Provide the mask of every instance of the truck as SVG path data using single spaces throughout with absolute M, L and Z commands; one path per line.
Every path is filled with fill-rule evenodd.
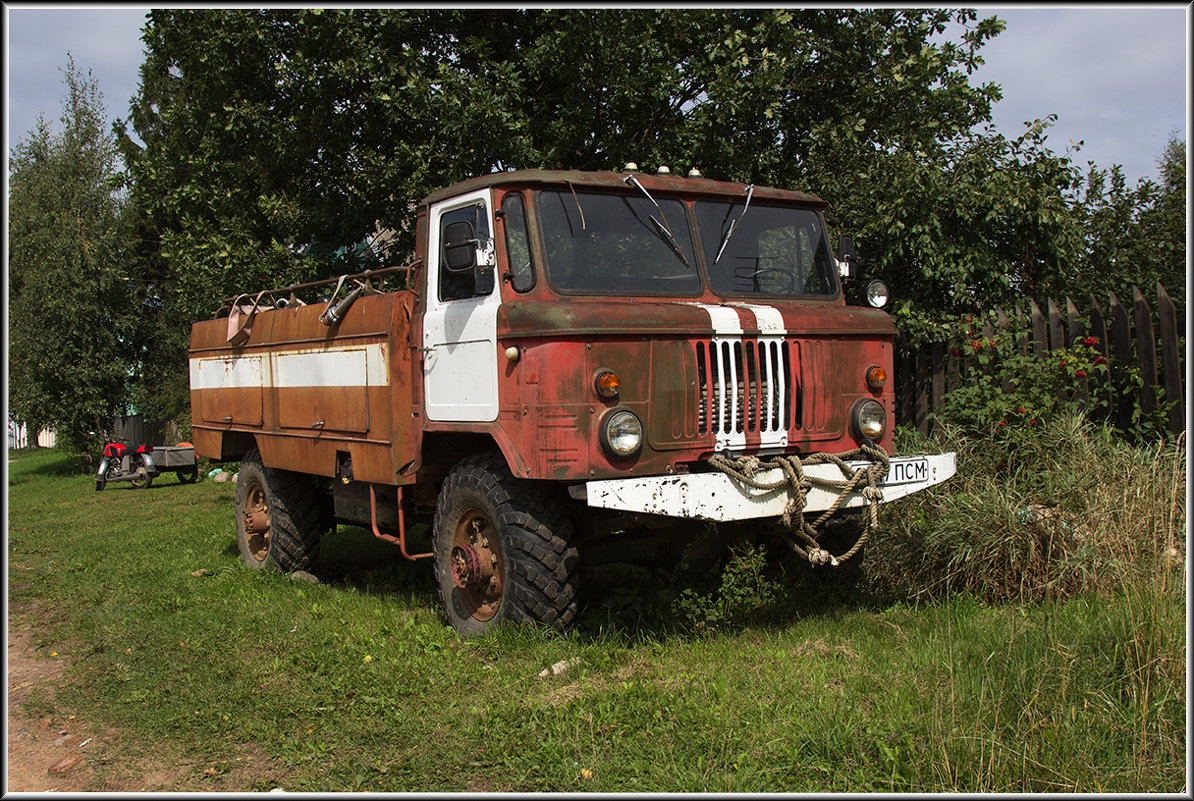
M 188 353 L 195 453 L 214 461 L 239 461 L 234 514 L 240 556 L 251 569 L 297 571 L 314 564 L 321 539 L 341 524 L 364 527 L 411 559 L 430 559 L 444 619 L 465 637 L 521 621 L 565 630 L 576 620 L 582 562 L 681 559 L 697 522 L 715 532 L 733 522 L 777 535 L 781 548 L 829 574 L 858 559 L 882 504 L 949 479 L 955 471 L 954 453 L 894 456 L 894 324 L 882 307 L 888 291 L 880 281 L 861 282 L 853 242 L 844 235 L 833 252 L 821 198 L 804 192 L 658 171 L 649 174 L 631 163 L 618 171 L 514 170 L 473 177 L 431 193 L 415 207 L 414 255 L 409 263 L 225 298 L 215 317 L 193 324 Z M 413 553 L 410 521 L 430 519 L 428 553 Z

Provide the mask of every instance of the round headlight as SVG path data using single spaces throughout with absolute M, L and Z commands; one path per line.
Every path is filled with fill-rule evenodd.
M 623 457 L 633 454 L 640 448 L 642 439 L 642 425 L 639 419 L 632 412 L 625 410 L 617 410 L 607 416 L 601 428 L 601 438 L 603 446 L 611 453 L 616 456 Z
M 867 284 L 866 291 L 866 297 L 868 304 L 875 308 L 881 308 L 886 305 L 889 298 L 889 293 L 888 288 L 885 283 L 879 280 L 872 280 Z
M 877 440 L 881 437 L 885 429 L 886 421 L 886 414 L 881 404 L 874 400 L 867 399 L 858 403 L 854 409 L 853 420 L 856 433 L 861 436 L 872 441 Z

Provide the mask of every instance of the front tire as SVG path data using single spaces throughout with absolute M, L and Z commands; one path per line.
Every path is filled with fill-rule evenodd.
M 239 471 L 235 495 L 235 511 L 238 545 L 242 560 L 250 569 L 289 572 L 306 569 L 314 563 L 318 555 L 321 531 L 321 497 L 308 475 L 264 467 L 258 450 L 254 448 L 246 454 Z
M 562 630 L 573 622 L 577 613 L 578 553 L 572 540 L 572 528 L 559 493 L 545 484 L 513 478 L 500 454 L 488 453 L 467 457 L 450 472 L 440 491 L 433 525 L 436 585 L 443 616 L 463 636 L 480 636 L 505 623 L 534 623 Z

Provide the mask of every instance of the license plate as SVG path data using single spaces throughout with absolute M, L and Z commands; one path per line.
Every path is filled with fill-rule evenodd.
M 928 461 L 922 458 L 906 458 L 902 459 L 892 459 L 889 464 L 888 474 L 882 483 L 888 485 L 903 484 L 925 482 L 930 479 L 930 473 Z

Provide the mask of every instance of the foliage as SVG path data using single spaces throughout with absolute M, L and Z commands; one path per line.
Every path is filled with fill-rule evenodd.
M 1083 232 L 1083 245 L 1069 270 L 1054 276 L 1041 288 L 1053 293 L 1080 296 L 1090 293 L 1104 297 L 1109 290 L 1119 293 L 1132 284 L 1147 288 L 1159 280 L 1179 309 L 1184 308 L 1186 268 L 1185 247 L 1186 221 L 1185 165 L 1186 143 L 1172 134 L 1158 162 L 1161 181 L 1140 180 L 1135 188 L 1128 187 L 1119 164 L 1103 170 L 1091 164 L 1074 206 Z
M 896 322 L 910 347 L 943 342 L 958 365 L 957 385 L 944 394 L 934 419 L 971 435 L 1001 438 L 1010 426 L 1042 424 L 1059 415 L 1080 412 L 1095 420 L 1105 420 L 1130 441 L 1166 439 L 1169 408 L 1161 385 L 1146 388 L 1140 364 L 1119 362 L 1095 336 L 1083 336 L 1066 347 L 1038 353 L 1025 332 L 998 327 L 996 313 L 917 315 L 904 308 L 896 309 Z M 1151 413 L 1141 401 L 1146 391 L 1154 393 Z M 1121 413 L 1119 405 L 1130 398 L 1131 408 Z
M 732 546 L 725 562 L 713 568 L 699 585 L 679 588 L 673 602 L 676 618 L 695 631 L 707 631 L 730 625 L 740 625 L 774 619 L 779 601 L 784 597 L 784 588 L 770 572 L 768 552 L 760 546 L 738 541 Z
M 1086 390 L 1090 381 L 1106 381 L 1109 371 L 1107 360 L 1097 351 L 1098 339 L 1090 336 L 1077 340 L 1068 347 L 1037 356 L 1008 331 L 992 338 L 978 333 L 971 322 L 958 346 L 952 349 L 952 355 L 961 359 L 960 385 L 945 396 L 938 417 L 963 431 L 1000 439 L 1008 429 L 1044 424 L 1060 414 L 1089 405 Z
M 128 223 L 126 203 L 118 190 L 117 150 L 105 122 L 106 112 L 94 78 L 81 73 L 70 59 L 64 74 L 66 93 L 58 132 L 40 116 L 35 129 L 13 149 L 9 179 L 9 393 L 11 414 L 35 431 L 43 427 L 56 429 L 59 443 L 68 450 L 86 454 L 98 451 L 98 440 L 127 401 L 146 313 L 140 302 L 138 283 L 130 281 L 124 257 Z
M 959 470 L 953 479 L 887 508 L 868 552 L 866 579 L 872 591 L 904 597 L 938 597 L 965 591 L 990 601 L 1037 601 L 1116 591 L 1140 579 L 1155 580 L 1163 592 L 1179 592 L 1186 547 L 1184 489 L 1185 442 L 1137 447 L 1124 443 L 1107 427 L 1094 425 L 1081 415 L 1066 411 L 1039 418 L 1013 416 L 982 434 L 947 425 L 936 441 L 902 443 L 916 453 L 923 449 L 956 451 Z

